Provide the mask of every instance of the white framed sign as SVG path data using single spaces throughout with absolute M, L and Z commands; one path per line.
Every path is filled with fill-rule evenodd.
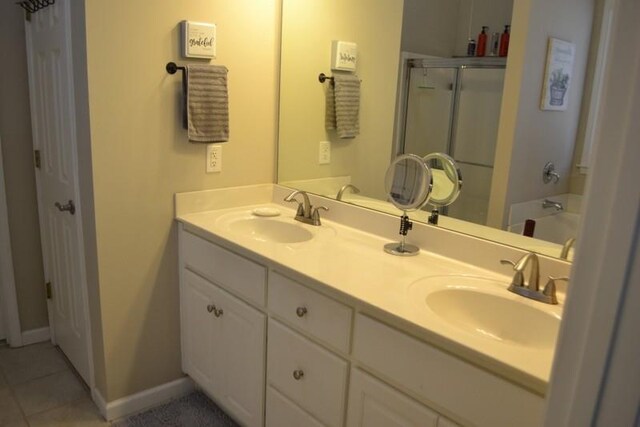
M 332 54 L 331 61 L 332 59 L 331 68 L 332 70 L 355 71 L 357 64 L 358 49 L 356 43 L 341 41 L 334 41 L 332 43 Z
M 216 25 L 214 24 L 185 21 L 181 21 L 183 46 L 182 53 L 184 57 L 205 58 L 216 58 Z
M 547 56 L 540 107 L 543 110 L 566 111 L 568 103 L 568 93 L 572 77 L 572 73 L 575 57 L 575 44 L 555 38 L 549 38 Z

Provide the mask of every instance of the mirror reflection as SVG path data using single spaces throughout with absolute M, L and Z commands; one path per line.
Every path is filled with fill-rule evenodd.
M 414 220 L 428 222 L 433 208 L 439 208 L 439 226 L 557 257 L 572 257 L 572 242 L 576 235 L 589 152 L 589 115 L 592 93 L 591 79 L 596 58 L 588 56 L 590 51 L 597 51 L 598 33 L 591 34 L 594 3 L 561 8 L 534 0 L 530 7 L 511 0 L 314 0 L 307 1 L 283 0 L 278 178 L 280 184 L 397 215 L 401 213 L 385 193 L 384 176 L 390 162 L 402 153 L 422 157 L 438 151 L 455 160 L 464 179 L 464 190 L 445 207 L 433 202 L 408 215 Z M 540 107 L 549 37 L 564 39 L 576 45 L 574 64 L 566 96 L 567 108 L 563 111 L 544 111 Z M 326 122 L 332 111 L 337 119 L 346 110 L 352 126 L 346 138 Z M 352 61 L 352 69 L 336 63 L 335 40 L 358 46 L 341 57 Z M 330 80 L 318 81 L 320 72 L 339 81 L 353 82 L 356 92 L 346 92 Z M 506 56 L 499 56 L 505 27 L 513 22 Z M 434 194 L 438 194 L 438 175 L 451 178 L 445 169 L 433 168 Z M 544 168 L 549 163 L 553 163 L 553 179 L 545 179 Z M 353 122 L 354 98 L 358 121 Z M 482 43 L 485 56 L 477 56 Z

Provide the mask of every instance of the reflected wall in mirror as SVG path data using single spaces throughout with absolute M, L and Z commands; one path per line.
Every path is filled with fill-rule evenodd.
M 561 255 L 563 243 L 576 234 L 586 169 L 583 148 L 593 92 L 591 84 L 599 39 L 602 4 L 600 0 L 568 0 L 560 3 L 549 0 L 510 1 L 506 0 L 312 0 L 307 1 L 283 0 L 278 183 L 333 198 L 346 183 L 356 187 L 360 193 L 344 190 L 341 200 L 396 214 L 384 191 L 384 174 L 391 160 L 403 152 L 422 156 L 439 150 L 456 159 L 466 183 L 459 198 L 444 211 L 437 225 L 557 257 Z M 333 130 L 325 130 L 325 93 L 329 82 L 318 83 L 318 73 L 333 75 L 345 72 L 331 70 L 331 44 L 334 39 L 358 43 L 357 75 L 360 80 L 360 134 L 352 139 L 340 139 Z M 576 55 L 567 111 L 560 112 L 540 111 L 539 104 L 549 36 L 575 43 Z M 493 32 L 502 32 L 505 24 L 513 24 L 508 58 L 457 58 L 465 54 L 468 38 L 476 38 L 482 26 L 489 26 L 489 41 Z M 543 183 L 542 168 L 551 160 L 560 176 L 558 183 Z M 321 141 L 328 141 L 331 147 L 330 164 L 319 163 Z M 432 205 L 411 214 L 412 219 L 427 222 Z M 545 198 L 561 204 L 563 210 L 542 206 Z M 528 237 L 531 227 L 523 227 L 527 219 L 535 221 L 534 238 Z

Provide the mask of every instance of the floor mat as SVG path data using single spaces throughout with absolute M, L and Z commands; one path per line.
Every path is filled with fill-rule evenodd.
M 238 425 L 206 396 L 200 392 L 194 392 L 190 394 L 162 405 L 113 423 L 114 427 L 169 427 L 238 427 Z

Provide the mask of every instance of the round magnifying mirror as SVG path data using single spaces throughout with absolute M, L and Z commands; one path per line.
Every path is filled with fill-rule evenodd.
M 424 160 L 419 156 L 411 154 L 403 154 L 396 158 L 390 165 L 387 170 L 385 177 L 385 189 L 392 204 L 399 209 L 405 211 L 411 211 L 419 209 L 428 202 L 432 187 L 432 174 Z
M 433 188 L 429 200 L 429 204 L 437 207 L 441 207 L 449 205 L 455 201 L 459 195 L 462 188 L 462 178 L 459 167 L 453 158 L 446 154 L 437 152 L 429 154 L 423 158 L 430 170 L 433 178 Z

